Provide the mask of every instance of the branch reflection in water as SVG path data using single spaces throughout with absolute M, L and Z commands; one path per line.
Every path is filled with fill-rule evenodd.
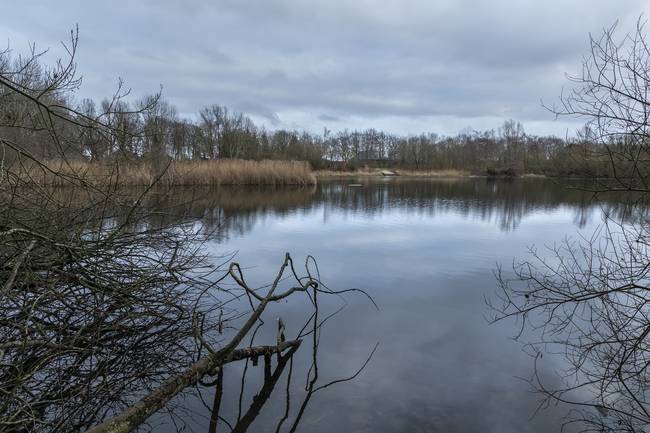
M 295 432 L 304 415 L 313 396 L 331 386 L 351 381 L 359 376 L 371 360 L 379 345 L 379 341 L 371 349 L 368 356 L 358 369 L 347 376 L 323 381 L 319 374 L 319 346 L 325 323 L 344 310 L 346 303 L 342 297 L 343 304 L 330 313 L 322 313 L 319 304 L 318 290 L 314 288 L 308 296 L 314 309 L 295 337 L 291 338 L 288 342 L 298 342 L 285 353 L 277 352 L 275 357 L 268 352 L 263 355 L 246 358 L 240 381 L 240 389 L 237 402 L 238 409 L 236 418 L 222 413 L 224 375 L 228 374 L 225 366 L 217 370 L 212 381 L 202 380 L 198 395 L 203 406 L 210 414 L 209 419 L 208 432 L 227 431 L 241 433 L 248 431 L 268 401 L 286 370 L 287 370 L 284 389 L 284 407 L 273 429 L 276 433 L 283 431 Z M 292 388 L 292 383 L 297 380 L 294 376 L 294 356 L 301 346 L 310 349 L 310 363 L 305 379 L 304 393 L 299 400 L 295 400 L 295 392 Z M 247 377 L 252 369 L 259 368 L 259 358 L 262 358 L 263 380 L 246 411 L 242 412 L 246 391 Z M 260 319 L 249 341 L 249 347 L 255 346 L 259 330 L 265 325 L 273 325 Z M 284 340 L 284 326 L 278 317 L 278 343 Z M 209 403 L 209 392 L 213 392 L 212 403 Z M 263 428 L 267 431 L 273 430 L 267 425 Z M 335 292 L 325 288 L 327 292 Z M 368 297 L 375 307 L 374 301 Z

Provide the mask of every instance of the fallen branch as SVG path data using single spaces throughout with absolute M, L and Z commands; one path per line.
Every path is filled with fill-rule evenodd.
M 195 385 L 201 377 L 228 363 L 248 358 L 280 353 L 289 348 L 296 349 L 300 344 L 302 340 L 292 340 L 273 346 L 260 346 L 237 349 L 224 356 L 218 356 L 220 352 L 203 358 L 192 365 L 187 371 L 164 382 L 161 386 L 115 417 L 90 429 L 85 433 L 126 433 L 134 430 L 150 416 L 165 405 L 176 395 L 185 388 Z
M 255 294 L 256 298 L 261 300 L 247 320 L 231 340 L 224 347 L 197 361 L 186 371 L 167 380 L 162 385 L 134 404 L 130 406 L 113 418 L 88 430 L 86 433 L 128 433 L 134 430 L 156 412 L 162 408 L 175 396 L 187 387 L 195 385 L 203 376 L 212 372 L 226 363 L 234 361 L 236 354 L 240 359 L 256 356 L 256 352 L 249 348 L 235 350 L 242 340 L 258 320 L 269 303 L 285 297 L 294 292 L 295 289 L 290 289 L 277 297 L 274 293 L 285 271 L 289 266 L 293 272 L 293 262 L 288 252 L 276 277 L 265 297 Z M 286 348 L 301 344 L 299 340 L 280 344 L 276 346 L 263 346 L 262 352 L 257 354 L 270 356 L 271 353 L 280 353 Z M 236 282 L 250 295 L 256 293 L 233 270 L 240 269 L 238 263 L 231 263 L 229 273 L 234 277 Z M 299 289 L 303 291 L 310 287 L 318 287 L 317 283 L 310 278 Z

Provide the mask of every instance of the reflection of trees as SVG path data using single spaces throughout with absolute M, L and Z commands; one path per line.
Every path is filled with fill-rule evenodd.
M 280 217 L 321 208 L 326 222 L 332 214 L 376 216 L 395 209 L 408 214 L 433 217 L 439 214 L 453 213 L 464 218 L 494 223 L 502 230 L 509 231 L 517 228 L 523 218 L 534 212 L 549 212 L 561 208 L 573 209 L 575 224 L 584 228 L 596 207 L 602 208 L 608 215 L 624 220 L 637 219 L 639 206 L 620 201 L 614 195 L 600 195 L 597 202 L 591 193 L 575 189 L 566 189 L 550 181 L 530 180 L 505 181 L 505 180 L 476 179 L 422 180 L 394 179 L 386 182 L 370 181 L 360 187 L 350 187 L 347 182 L 333 182 L 307 188 L 239 187 L 185 189 L 177 188 L 162 194 L 149 194 L 145 205 L 152 211 L 139 224 L 171 227 L 183 224 L 200 222 L 204 231 L 211 233 L 213 239 L 222 242 L 230 237 L 247 233 L 258 223 L 270 217 Z M 126 218 L 116 210 L 111 214 L 117 224 L 122 224 Z M 59 194 L 72 196 L 67 199 L 73 205 L 75 192 L 61 190 Z M 76 205 L 81 208 L 85 205 L 83 199 L 78 197 Z
M 433 216 L 440 213 L 452 212 L 467 218 L 473 218 L 483 221 L 495 222 L 503 230 L 508 231 L 517 227 L 524 216 L 533 212 L 543 211 L 548 212 L 563 207 L 571 207 L 579 216 L 575 221 L 582 226 L 586 224 L 589 211 L 596 205 L 589 193 L 577 190 L 568 190 L 549 181 L 531 180 L 522 180 L 510 181 L 483 179 L 467 179 L 465 180 L 452 180 L 414 181 L 404 180 L 375 184 L 371 187 L 359 188 L 347 188 L 341 185 L 324 185 L 320 187 L 322 201 L 344 212 L 361 213 L 372 215 L 379 214 L 388 209 L 398 207 L 414 214 Z M 614 197 L 601 197 L 606 203 Z M 612 211 L 616 211 L 617 207 L 611 206 Z
M 163 219 L 173 218 L 200 221 L 206 231 L 212 232 L 216 240 L 224 241 L 233 235 L 242 235 L 250 231 L 257 222 L 269 215 L 276 215 L 283 216 L 302 208 L 309 208 L 313 201 L 314 187 L 303 188 L 243 187 L 225 187 L 227 188 L 180 190 L 175 194 L 166 196 L 164 200 L 156 204 L 165 210 Z
M 424 180 L 393 179 L 387 182 L 368 181 L 360 187 L 350 187 L 347 182 L 321 183 L 318 187 L 306 188 L 232 187 L 209 190 L 203 189 L 177 190 L 172 194 L 151 202 L 151 207 L 158 207 L 165 210 L 158 213 L 157 224 L 170 224 L 183 221 L 200 221 L 206 229 L 212 231 L 217 241 L 223 241 L 234 235 L 241 235 L 251 230 L 256 223 L 270 216 L 284 216 L 298 212 L 307 212 L 321 207 L 326 221 L 332 214 L 376 216 L 395 209 L 414 215 L 434 216 L 452 212 L 465 218 L 495 223 L 504 231 L 514 230 L 526 215 L 536 212 L 549 212 L 561 208 L 570 208 L 575 212 L 574 221 L 580 227 L 585 227 L 593 210 L 596 206 L 604 207 L 608 213 L 625 218 L 633 217 L 628 206 L 616 201 L 616 197 L 604 195 L 596 202 L 590 193 L 576 189 L 568 190 L 549 181 L 531 180 L 508 181 L 479 178 L 475 179 Z

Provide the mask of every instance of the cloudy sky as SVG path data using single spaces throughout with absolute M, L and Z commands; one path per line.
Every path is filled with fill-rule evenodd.
M 564 135 L 576 129 L 577 122 L 557 121 L 540 104 L 540 100 L 552 102 L 566 84 L 565 73 L 575 74 L 588 46 L 588 36 L 619 20 L 621 30 L 631 29 L 639 15 L 650 10 L 649 0 L 230 0 L 48 1 L 37 2 L 0 0 L 0 36 L 16 51 L 25 50 L 31 42 L 55 52 L 72 27 L 79 25 L 80 40 L 77 64 L 85 80 L 80 95 L 98 98 L 111 94 L 121 76 L 136 96 L 155 92 L 162 84 L 165 97 L 189 118 L 202 106 L 217 103 L 242 111 L 270 128 L 298 128 L 320 133 L 324 127 L 334 130 L 373 127 L 404 134 L 430 131 L 452 135 L 465 128 L 485 129 L 498 127 L 506 118 L 519 119 L 528 132 Z

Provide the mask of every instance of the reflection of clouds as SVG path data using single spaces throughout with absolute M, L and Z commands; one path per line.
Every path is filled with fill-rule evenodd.
M 269 283 L 283 253 L 289 250 L 298 262 L 307 254 L 315 255 L 325 283 L 336 289 L 360 287 L 370 292 L 382 310 L 376 313 L 361 297 L 345 297 L 350 306 L 329 323 L 322 341 L 322 373 L 326 378 L 355 370 L 364 360 L 375 341 L 381 340 L 378 352 L 361 376 L 344 387 L 329 389 L 306 415 L 302 430 L 315 432 L 348 431 L 388 433 L 410 431 L 554 432 L 564 411 L 552 409 L 529 422 L 539 400 L 525 385 L 511 376 L 528 376 L 532 362 L 511 339 L 512 327 L 486 325 L 484 297 L 494 289 L 493 269 L 498 261 L 507 267 L 512 259 L 524 253 L 527 245 L 548 243 L 576 230 L 575 215 L 580 212 L 589 231 L 600 209 L 580 195 L 542 182 L 490 182 L 480 179 L 455 181 L 398 181 L 352 189 L 340 184 L 321 184 L 315 191 L 297 194 L 294 203 L 284 195 L 284 202 L 272 205 L 272 193 L 255 207 L 253 201 L 241 214 L 244 221 L 253 221 L 250 232 L 210 246 L 216 251 L 236 249 L 240 252 L 236 260 L 249 268 L 246 275 L 255 285 Z M 299 304 L 288 304 L 282 315 L 288 324 L 296 324 L 305 311 Z M 296 368 L 308 367 L 308 354 L 300 353 Z M 224 206 L 235 220 L 239 210 Z M 233 382 L 231 390 L 237 390 L 238 384 Z
M 378 244 L 385 244 L 387 245 L 399 242 L 415 242 L 418 238 L 417 234 L 404 232 L 391 232 L 384 230 L 363 232 L 354 231 L 336 240 L 336 241 L 341 247 L 346 246 L 361 247 L 367 245 L 375 246 Z

